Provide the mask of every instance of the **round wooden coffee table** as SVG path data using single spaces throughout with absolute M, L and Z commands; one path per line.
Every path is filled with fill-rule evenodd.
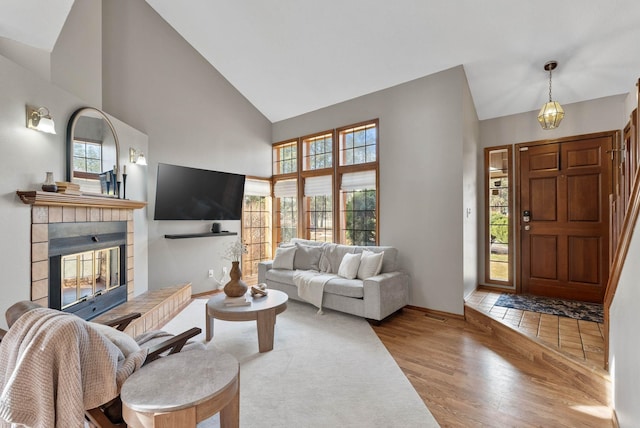
M 123 417 L 128 426 L 136 428 L 161 427 L 196 427 L 197 423 L 220 412 L 220 426 L 224 428 L 239 428 L 239 398 L 240 386 L 238 361 L 230 354 L 213 349 L 185 351 L 157 359 L 132 374 L 123 384 L 120 395 L 123 407 L 122 411 Z
M 288 298 L 287 294 L 278 290 L 269 289 L 267 296 L 254 298 L 247 294 L 247 299 L 251 300 L 251 305 L 247 306 L 226 306 L 224 302 L 226 295 L 222 293 L 217 294 L 210 298 L 206 305 L 205 313 L 206 335 L 206 341 L 212 340 L 214 329 L 214 319 L 229 321 L 249 321 L 256 320 L 259 348 L 259 352 L 267 352 L 273 350 L 274 332 L 274 328 L 276 320 L 276 316 L 286 310 Z

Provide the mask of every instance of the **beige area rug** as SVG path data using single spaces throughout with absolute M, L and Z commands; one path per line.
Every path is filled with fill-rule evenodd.
M 214 324 L 214 337 L 208 345 L 232 354 L 239 360 L 241 369 L 240 426 L 244 428 L 265 427 L 294 427 L 298 428 L 325 427 L 439 427 L 424 403 L 367 322 L 360 318 L 329 310 L 318 316 L 317 309 L 311 305 L 290 300 L 286 311 L 276 317 L 274 350 L 262 354 L 258 352 L 256 322 L 231 322 L 216 320 Z M 204 340 L 206 299 L 197 299 L 162 329 L 176 334 L 194 326 L 202 328 L 204 332 L 195 339 Z M 199 428 L 219 428 L 219 416 L 215 416 L 198 424 Z

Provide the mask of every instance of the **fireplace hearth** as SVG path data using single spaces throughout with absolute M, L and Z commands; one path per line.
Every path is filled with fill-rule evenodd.
M 108 222 L 55 223 L 48 224 L 49 244 L 49 307 L 72 313 L 89 320 L 127 300 L 127 276 L 126 255 L 127 221 L 112 221 Z

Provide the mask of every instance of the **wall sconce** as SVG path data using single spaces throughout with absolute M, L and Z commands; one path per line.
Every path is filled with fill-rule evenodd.
M 146 159 L 144 155 L 140 150 L 140 152 L 133 148 L 130 148 L 129 151 L 130 158 L 130 162 L 139 165 L 147 165 L 147 163 Z
M 27 116 L 27 128 L 37 130 L 43 132 L 52 134 L 56 134 L 55 129 L 54 121 L 50 115 L 48 108 L 44 107 L 36 108 L 37 107 L 26 106 Z

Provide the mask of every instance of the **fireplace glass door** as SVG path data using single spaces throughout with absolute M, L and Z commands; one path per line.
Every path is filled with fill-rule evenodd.
M 115 247 L 61 256 L 62 285 L 61 300 L 61 309 L 66 308 L 78 302 L 110 290 L 120 285 L 120 247 Z

